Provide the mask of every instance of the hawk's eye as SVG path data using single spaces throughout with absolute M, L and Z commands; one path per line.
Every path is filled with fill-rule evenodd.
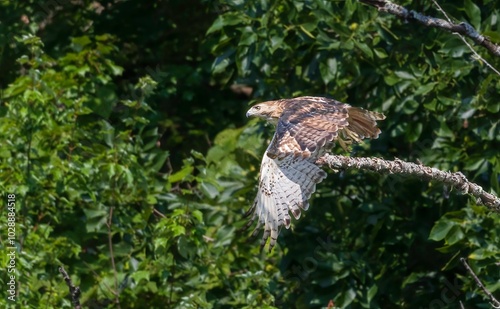
M 254 106 L 254 109 L 258 111 L 259 110 L 262 108 L 259 106 Z

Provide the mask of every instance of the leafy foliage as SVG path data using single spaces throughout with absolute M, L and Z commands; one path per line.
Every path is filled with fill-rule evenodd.
M 71 308 L 68 289 L 57 270 L 62 264 L 83 292 L 81 303 L 90 308 L 162 308 L 321 308 L 332 300 L 338 308 L 457 307 L 460 299 L 466 307 L 480 307 L 488 303 L 457 261 L 464 256 L 494 295 L 499 292 L 499 218 L 463 195 L 459 196 L 438 184 L 362 173 L 332 173 L 319 187 L 309 211 L 289 230 L 282 231 L 274 252 L 259 254 L 258 242 L 246 241 L 247 233 L 237 232 L 244 223 L 242 215 L 254 197 L 261 157 L 273 130 L 259 122 L 242 119 L 249 99 L 233 92 L 229 84 L 251 87 L 255 100 L 303 95 L 324 95 L 387 114 L 379 140 L 356 147 L 351 155 L 421 160 L 422 164 L 459 172 L 493 192 L 500 192 L 500 128 L 497 78 L 455 35 L 405 22 L 354 1 L 220 1 L 80 2 L 61 2 L 55 7 L 7 1 L 0 4 L 5 27 L 0 32 L 1 85 L 0 124 L 0 190 L 16 194 L 18 307 Z M 455 19 L 467 21 L 494 40 L 498 39 L 495 1 L 467 2 L 441 1 L 444 9 Z M 405 1 L 407 7 L 436 17 L 440 14 L 432 5 Z M 495 67 L 500 67 L 500 60 L 477 47 L 477 51 Z M 2 207 L 0 222 L 4 226 L 8 217 Z M 8 246 L 3 234 L 0 245 L 5 252 Z M 5 287 L 9 278 L 0 275 L 0 284 Z

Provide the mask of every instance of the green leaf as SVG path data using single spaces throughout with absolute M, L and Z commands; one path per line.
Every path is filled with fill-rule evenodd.
M 154 171 L 158 172 L 164 166 L 166 161 L 169 156 L 169 153 L 165 151 L 157 153 L 153 156 L 153 163 L 150 168 L 151 168 L 152 171 Z M 179 177 L 179 176 L 180 175 L 176 176 Z M 180 172 L 183 170 L 179 171 Z
M 137 284 L 141 284 L 141 280 L 150 281 L 150 273 L 149 271 L 139 270 L 132 273 L 131 277 Z
M 487 163 L 486 159 L 484 158 L 472 158 L 468 160 L 466 166 L 464 166 L 464 169 L 470 171 L 475 171 L 480 169 L 481 167 L 482 166 Z
M 178 172 L 173 174 L 168 177 L 168 181 L 171 183 L 175 183 L 183 180 L 189 175 L 193 173 L 194 167 L 190 165 L 188 165 L 184 167 L 179 171 Z
M 356 292 L 352 289 L 348 289 L 347 291 L 342 292 L 340 296 L 336 298 L 335 303 L 339 305 L 341 308 L 345 308 L 346 307 L 350 304 L 352 303 L 356 296 Z
M 401 79 L 414 80 L 415 80 L 415 75 L 414 77 L 411 73 L 404 71 L 395 71 L 394 74 Z
M 488 248 L 478 248 L 469 255 L 468 258 L 472 260 L 481 260 L 488 259 L 492 257 L 496 256 L 495 252 L 487 249 Z
M 481 11 L 477 5 L 471 0 L 466 0 L 464 1 L 465 7 L 465 11 L 469 18 L 471 25 L 474 27 L 476 31 L 480 31 L 481 23 Z
M 437 136 L 450 138 L 454 138 L 455 136 L 455 134 L 449 127 L 445 122 L 441 122 L 439 130 L 436 133 Z
M 213 184 L 209 182 L 202 182 L 200 188 L 204 195 L 211 199 L 215 199 L 219 193 L 219 191 L 217 187 Z
M 434 88 L 438 83 L 436 82 L 432 82 L 427 84 L 426 84 L 422 86 L 418 87 L 414 94 L 417 95 L 425 95 L 432 91 Z
M 371 303 L 372 299 L 374 298 L 378 291 L 378 287 L 375 283 L 368 291 L 367 296 L 368 303 Z
M 246 27 L 245 27 L 241 35 L 240 39 L 238 43 L 239 46 L 249 46 L 253 44 L 254 44 L 258 37 L 257 36 L 253 28 L 249 26 L 248 26 Z M 276 41 L 277 44 L 281 44 L 281 42 L 277 43 Z M 282 42 L 282 37 L 281 40 Z
M 416 142 L 419 138 L 422 132 L 423 128 L 423 124 L 420 122 L 412 122 L 407 128 L 405 134 L 406 137 L 409 142 Z
M 188 258 L 189 251 L 190 251 L 189 247 L 189 243 L 187 241 L 186 237 L 182 236 L 181 235 L 178 239 L 177 244 L 178 250 L 180 255 L 185 258 Z
M 446 236 L 445 239 L 445 240 L 448 245 L 452 245 L 458 242 L 463 239 L 465 235 L 464 234 L 462 230 L 459 225 L 454 225 L 449 231 Z
M 429 237 L 429 239 L 436 241 L 439 241 L 444 239 L 448 233 L 453 227 L 454 226 L 453 222 L 443 219 L 441 219 L 435 224 L 431 230 Z
M 381 48 L 376 48 L 373 50 L 377 57 L 381 59 L 384 59 L 388 57 L 388 56 L 385 50 Z
M 284 36 L 279 36 L 275 35 L 270 38 L 270 52 L 273 53 L 278 49 L 280 48 L 284 48 L 286 47 L 283 42 L 284 42 Z M 254 39 L 255 41 L 256 37 L 254 37 Z
M 387 85 L 392 86 L 398 83 L 401 79 L 394 74 L 385 74 L 384 76 L 384 80 Z
M 170 228 L 172 232 L 172 236 L 175 237 L 186 234 L 186 231 L 184 226 L 176 225 L 172 225 Z
M 206 34 L 210 34 L 221 30 L 223 27 L 228 26 L 234 26 L 246 22 L 246 18 L 241 14 L 236 13 L 238 12 L 229 12 L 227 13 L 219 16 L 207 31 Z
M 212 33 L 220 31 L 223 28 L 224 24 L 224 20 L 222 15 L 219 15 L 209 28 L 206 33 L 207 35 Z
M 71 41 L 73 45 L 73 47 L 76 51 L 80 51 L 84 49 L 83 48 L 91 44 L 92 43 L 91 39 L 87 36 L 80 36 L 82 37 L 77 37 L 71 38 Z
M 326 63 L 322 62 L 319 65 L 321 76 L 325 84 L 327 84 L 334 80 L 337 73 L 337 60 L 334 58 L 330 58 L 326 60 Z
M 147 203 L 151 205 L 153 205 L 157 204 L 157 200 L 155 196 L 151 195 L 148 195 L 146 199 Z
M 373 53 L 370 47 L 365 43 L 359 42 L 355 40 L 353 40 L 353 41 L 357 48 L 359 48 L 369 59 L 373 59 Z
M 203 223 L 203 216 L 202 212 L 198 210 L 194 210 L 192 213 L 192 215 L 198 222 L 199 223 Z

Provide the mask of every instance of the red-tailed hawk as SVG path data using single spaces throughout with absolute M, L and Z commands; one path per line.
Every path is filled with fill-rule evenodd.
M 262 159 L 258 192 L 253 204 L 247 213 L 252 216 L 246 227 L 251 226 L 258 218 L 258 224 L 251 236 L 256 236 L 263 225 L 264 232 L 261 242 L 262 249 L 270 237 L 269 252 L 274 248 L 281 226 L 290 227 L 291 220 L 289 210 L 296 219 L 300 218 L 301 210 L 307 210 L 309 206 L 308 201 L 317 186 L 328 175 L 315 162 L 331 149 L 336 141 L 345 149 L 353 142 L 359 142 L 365 138 L 377 138 L 380 132 L 375 121 L 386 119 L 383 114 L 348 105 L 332 99 L 320 97 L 298 97 L 298 98 L 269 101 L 254 105 L 247 112 L 247 117 L 258 117 L 266 120 L 276 126 L 276 132 Z

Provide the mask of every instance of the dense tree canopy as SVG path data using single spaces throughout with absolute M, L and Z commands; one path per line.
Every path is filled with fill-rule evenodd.
M 488 308 L 488 300 L 458 260 L 465 258 L 494 296 L 500 292 L 500 217 L 466 195 L 460 195 L 441 184 L 415 179 L 362 172 L 331 171 L 317 189 L 309 209 L 291 230 L 283 230 L 272 253 L 259 253 L 258 240 L 247 240 L 250 231 L 238 232 L 245 222 L 242 216 L 254 199 L 261 157 L 273 133 L 273 128 L 243 116 L 251 103 L 275 98 L 308 95 L 326 96 L 386 114 L 379 139 L 354 147 L 350 154 L 335 148 L 334 153 L 418 162 L 447 171 L 459 171 L 491 193 L 500 193 L 500 78 L 487 64 L 500 69 L 500 58 L 472 44 L 482 60 L 457 35 L 401 19 L 355 0 L 143 1 L 6 1 L 0 2 L 0 141 L 0 188 L 4 195 L 0 212 L 2 260 L 8 266 L 12 249 L 6 225 L 15 213 L 15 301 L 2 297 L 0 303 L 19 308 L 73 308 L 68 287 L 57 269 L 62 265 L 82 292 L 80 301 L 85 308 L 218 308 L 458 308 L 460 300 L 466 308 Z M 467 22 L 494 42 L 500 42 L 498 1 L 444 0 L 437 2 L 455 22 Z M 433 1 L 400 1 L 396 3 L 430 16 L 445 18 Z M 7 291 L 11 273 L 1 272 L 0 285 Z M 11 199 L 16 202 L 13 210 L 6 207 Z

